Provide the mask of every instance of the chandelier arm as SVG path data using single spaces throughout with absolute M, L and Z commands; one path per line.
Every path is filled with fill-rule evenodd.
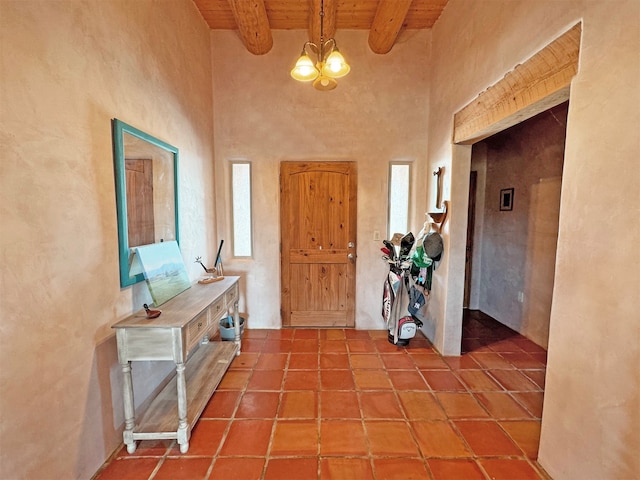
M 334 38 L 329 38 L 323 43 L 322 48 L 322 61 L 324 62 L 330 53 L 338 47 Z
M 316 55 L 320 52 L 320 48 L 315 43 L 311 41 L 307 41 L 303 46 L 303 53 L 307 53 L 307 47 L 310 47 L 311 52 Z

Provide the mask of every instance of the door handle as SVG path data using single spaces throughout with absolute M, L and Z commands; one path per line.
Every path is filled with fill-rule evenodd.
M 353 253 L 349 253 L 347 256 L 347 257 L 352 263 L 355 262 L 355 255 Z

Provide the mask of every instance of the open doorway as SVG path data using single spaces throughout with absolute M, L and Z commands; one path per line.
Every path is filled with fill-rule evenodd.
M 473 145 L 471 161 L 470 189 L 465 282 L 465 319 L 474 311 L 479 311 L 526 337 L 546 350 L 548 345 L 549 327 L 554 276 L 562 173 L 568 102 L 564 102 L 528 120 Z M 463 321 L 463 344 L 465 330 Z

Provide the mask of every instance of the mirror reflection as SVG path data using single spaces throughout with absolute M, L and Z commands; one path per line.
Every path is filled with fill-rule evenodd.
M 128 133 L 124 133 L 124 152 L 128 232 L 128 242 L 130 248 L 169 240 L 175 240 L 175 221 L 173 157 L 173 153 L 152 144 Z
M 179 241 L 177 210 L 177 177 L 178 149 L 119 120 L 113 119 L 114 151 L 120 256 L 120 272 L 121 286 L 127 286 L 142 280 L 142 274 L 132 269 L 132 249 L 139 246 L 173 240 Z

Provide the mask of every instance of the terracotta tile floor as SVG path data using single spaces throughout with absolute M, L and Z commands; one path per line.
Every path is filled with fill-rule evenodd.
M 465 315 L 461 357 L 441 357 L 424 337 L 415 337 L 405 349 L 388 344 L 385 331 L 363 331 L 336 329 L 246 330 L 242 355 L 236 358 L 192 433 L 189 452 L 181 455 L 174 441 L 142 441 L 132 456 L 123 447 L 94 478 L 101 480 L 178 480 L 255 479 L 274 480 L 343 479 L 347 480 L 384 479 L 549 479 L 536 462 L 539 441 L 546 359 L 546 351 L 477 311 Z

